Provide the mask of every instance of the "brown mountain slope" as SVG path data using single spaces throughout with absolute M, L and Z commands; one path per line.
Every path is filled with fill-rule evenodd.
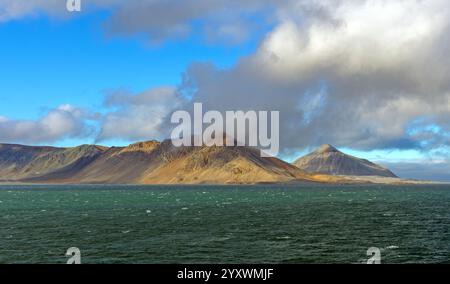
M 396 178 L 397 176 L 389 170 L 383 167 L 364 159 L 357 158 L 343 153 L 332 146 L 327 144 L 322 146 L 315 151 L 295 161 L 293 164 L 304 171 L 311 173 L 317 173 L 329 175 L 361 176 L 374 176 Z
M 176 148 L 166 144 L 168 151 L 163 152 L 171 154 L 165 155 L 166 163 L 161 163 L 154 169 L 147 171 L 142 177 L 141 183 L 187 184 L 208 183 L 231 184 L 244 184 L 286 182 L 297 180 L 311 180 L 311 177 L 295 167 L 276 158 L 261 158 L 259 150 L 245 147 L 192 147 Z
M 314 181 L 315 178 L 293 166 L 276 158 L 261 158 L 259 150 L 246 147 L 174 147 L 170 141 L 159 142 L 150 141 L 133 144 L 127 147 L 114 147 L 108 148 L 97 146 L 83 146 L 72 148 L 35 147 L 2 145 L 0 149 L 0 181 L 11 181 L 45 183 L 90 183 L 123 184 L 244 184 L 302 181 Z

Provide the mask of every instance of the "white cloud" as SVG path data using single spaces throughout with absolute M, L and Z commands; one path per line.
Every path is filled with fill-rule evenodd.
M 101 131 L 96 140 L 102 141 L 110 139 L 121 139 L 134 141 L 137 140 L 146 140 L 160 138 L 167 138 L 163 136 L 164 132 L 163 123 L 170 112 L 179 106 L 180 102 L 175 93 L 175 88 L 169 87 L 161 87 L 146 91 L 140 94 L 134 95 L 122 90 L 113 92 L 105 99 L 105 106 L 111 109 L 105 114 L 101 120 Z
M 7 21 L 21 18 L 27 16 L 34 16 L 40 13 L 44 13 L 52 15 L 62 15 L 66 10 L 66 1 L 56 0 L 35 0 L 31 1 L 19 0 L 0 0 L 0 22 L 3 22 Z
M 32 144 L 51 143 L 59 141 L 66 138 L 78 138 L 87 137 L 92 134 L 92 129 L 85 123 L 85 119 L 89 118 L 84 111 L 70 105 L 63 105 L 50 111 L 44 116 L 38 120 L 11 120 L 5 117 L 0 117 L 0 141 L 3 143 L 26 143 Z

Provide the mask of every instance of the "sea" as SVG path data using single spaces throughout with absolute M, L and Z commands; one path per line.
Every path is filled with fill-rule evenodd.
M 303 184 L 299 185 L 223 186 L 145 186 L 117 185 L 0 185 L 0 263 L 47 263 L 64 264 L 72 258 L 66 255 L 69 248 L 76 248 L 81 263 L 170 264 L 248 264 L 367 263 L 376 254 L 380 263 L 450 263 L 450 185 L 385 186 L 371 185 L 331 185 Z

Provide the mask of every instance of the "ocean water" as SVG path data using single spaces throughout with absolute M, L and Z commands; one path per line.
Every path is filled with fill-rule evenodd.
M 69 247 L 81 249 L 81 263 L 364 263 L 368 260 L 367 251 L 369 247 L 376 247 L 380 249 L 382 263 L 450 263 L 450 186 L 334 186 L 312 185 L 288 186 L 41 186 L 4 186 L 0 187 L 0 263 L 64 263 L 69 259 L 64 255 Z

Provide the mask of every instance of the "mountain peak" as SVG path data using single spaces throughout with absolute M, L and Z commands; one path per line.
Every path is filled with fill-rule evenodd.
M 315 151 L 305 156 L 300 158 L 294 162 L 294 165 L 303 170 L 310 173 L 317 173 L 331 175 L 358 176 L 369 176 L 396 177 L 394 173 L 383 167 L 366 160 L 351 156 L 341 152 L 331 145 L 325 144 L 320 147 Z
M 132 144 L 122 149 L 121 153 L 130 152 L 139 152 L 150 153 L 154 151 L 161 143 L 160 142 L 155 140 L 150 140 L 152 141 L 139 142 Z
M 314 152 L 320 154 L 326 153 L 339 152 L 335 147 L 329 144 L 325 144 L 321 146 Z

